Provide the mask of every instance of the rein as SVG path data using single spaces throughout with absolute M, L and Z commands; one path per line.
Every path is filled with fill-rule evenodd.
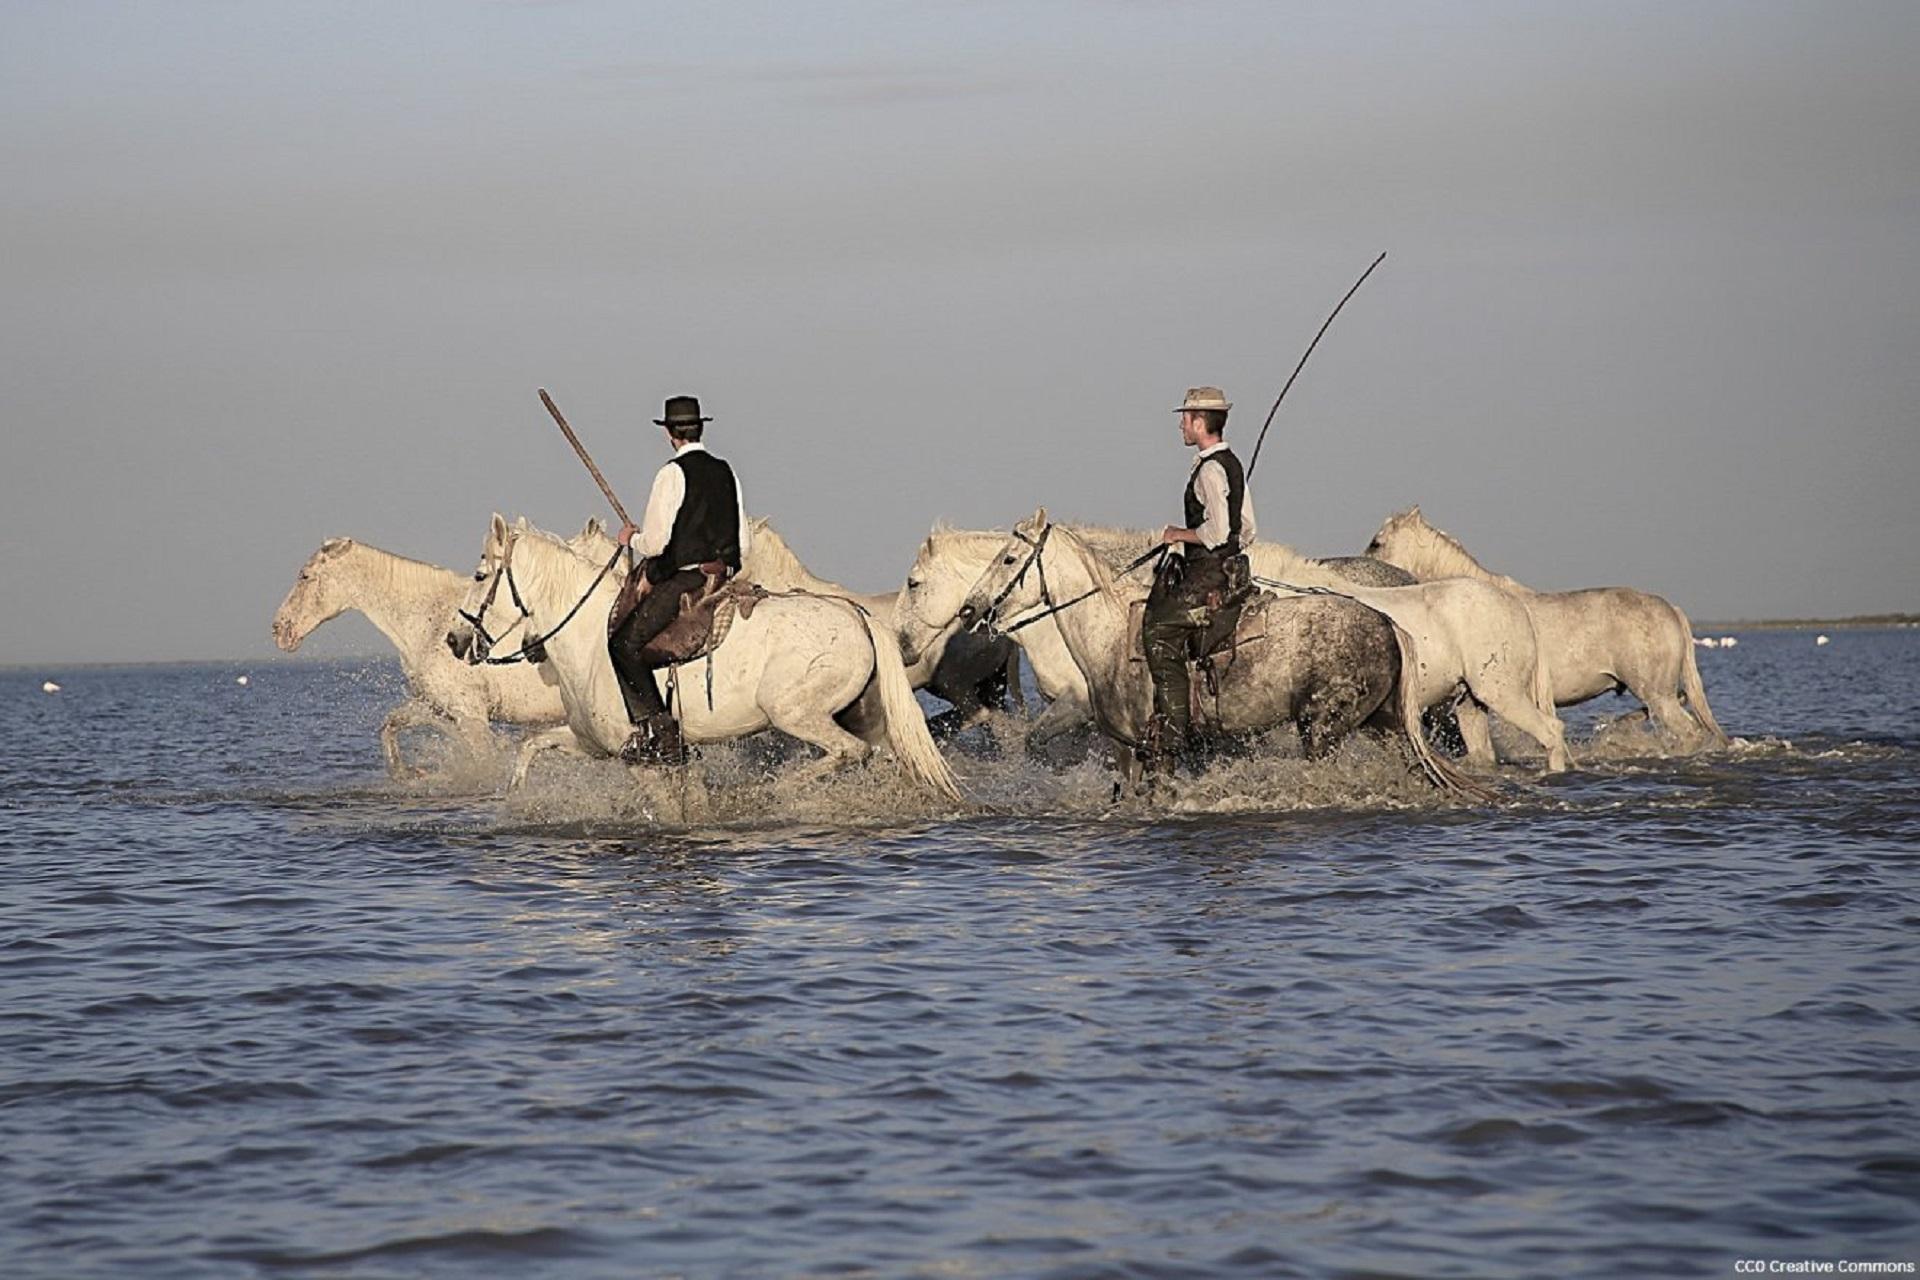
M 577 602 L 556 625 L 541 635 L 527 640 L 516 652 L 505 657 L 482 657 L 481 662 L 487 665 L 506 665 L 521 662 L 540 662 L 545 660 L 544 646 L 573 620 L 626 552 L 624 547 L 618 547 Z M 505 576 L 513 603 L 520 612 L 521 623 L 531 616 L 518 592 L 512 571 L 512 551 L 518 539 L 509 544 L 500 568 L 495 571 L 494 580 L 477 614 L 459 611 L 459 616 L 468 621 L 485 643 L 489 652 L 496 642 L 487 632 L 482 621 L 496 594 L 500 579 Z
M 1035 541 L 1015 528 L 1014 536 L 1034 547 L 1026 563 L 983 613 L 989 625 L 999 606 L 1018 585 L 1030 568 L 1037 568 L 1043 604 L 1041 610 L 998 630 L 1001 635 L 1009 635 L 1063 611 L 1099 593 L 1103 588 L 1098 585 L 1069 600 L 1057 604 L 1053 602 L 1043 563 L 1040 560 L 1041 552 L 1054 527 L 1050 522 Z M 1160 543 L 1151 548 L 1115 574 L 1115 578 L 1125 577 L 1149 562 L 1165 556 L 1170 550 L 1170 544 Z

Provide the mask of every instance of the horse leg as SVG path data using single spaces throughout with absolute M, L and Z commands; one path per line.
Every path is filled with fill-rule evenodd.
M 432 706 L 417 698 L 412 698 L 391 712 L 378 733 L 389 774 L 394 777 L 423 774 L 425 770 L 407 767 L 402 757 L 398 743 L 398 736 L 404 729 L 443 724 L 443 717 Z
M 586 753 L 582 751 L 571 728 L 567 726 L 557 726 L 530 736 L 521 744 L 509 788 L 518 788 L 527 780 L 535 756 L 546 750 L 559 750 L 570 754 L 584 757 Z
M 1541 710 L 1528 691 L 1533 681 L 1529 672 L 1525 680 L 1494 679 L 1478 683 L 1472 689 L 1473 699 L 1533 739 L 1547 754 L 1546 773 L 1557 773 L 1566 770 L 1569 764 L 1563 725 L 1556 715 Z M 1468 731 L 1467 701 L 1459 703 L 1461 726 L 1464 737 Z M 1490 734 L 1486 734 L 1485 750 L 1490 761 L 1492 756 Z M 1475 759 L 1474 748 L 1469 747 L 1469 759 Z
M 876 687 L 871 683 L 840 715 L 855 732 L 843 727 L 840 719 L 802 688 L 791 688 L 762 706 L 773 728 L 819 748 L 826 757 L 809 771 L 818 777 L 864 761 L 871 755 L 873 744 L 885 741 L 885 723 L 878 707 Z
M 1651 688 L 1634 689 L 1629 690 L 1644 703 L 1652 719 L 1661 730 L 1683 745 L 1697 745 L 1704 731 L 1675 693 Z
M 867 742 L 841 728 L 830 715 L 821 710 L 808 714 L 785 714 L 773 719 L 774 726 L 787 734 L 818 747 L 825 757 L 804 771 L 810 777 L 821 777 L 864 762 L 871 756 L 872 748 Z
M 1310 760 L 1324 759 L 1365 717 L 1361 714 L 1362 690 L 1351 678 L 1337 678 L 1320 686 L 1308 694 L 1295 718 L 1303 757 Z
M 1087 705 L 1075 697 L 1064 695 L 1052 701 L 1030 725 L 1026 737 L 1030 748 L 1043 746 L 1055 738 L 1084 724 L 1092 717 Z
M 1464 748 L 1465 758 L 1476 767 L 1491 768 L 1497 763 L 1486 708 L 1470 696 L 1457 699 L 1452 708 L 1456 725 Z

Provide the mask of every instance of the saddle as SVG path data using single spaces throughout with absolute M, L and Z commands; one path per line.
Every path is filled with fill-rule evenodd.
M 737 578 L 727 579 L 723 573 L 707 573 L 705 588 L 682 597 L 677 616 L 642 648 L 641 657 L 649 666 L 660 667 L 692 661 L 709 654 L 724 641 L 736 617 L 749 617 L 759 601 L 770 595 L 763 587 Z
M 1188 648 L 1192 684 L 1191 702 L 1197 722 L 1206 719 L 1207 700 L 1218 701 L 1222 677 L 1239 657 L 1239 650 L 1266 641 L 1268 634 L 1268 609 L 1279 597 L 1263 592 L 1249 591 L 1245 596 L 1208 608 L 1208 622 L 1193 633 Z M 1145 601 L 1133 602 L 1130 626 L 1134 646 L 1128 660 L 1145 663 L 1142 628 Z

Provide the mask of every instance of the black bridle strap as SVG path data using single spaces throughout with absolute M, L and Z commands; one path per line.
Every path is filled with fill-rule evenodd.
M 503 658 L 489 657 L 482 660 L 485 665 L 503 665 L 532 660 L 529 655 L 541 652 L 545 644 L 569 624 L 585 605 L 621 558 L 625 548 L 617 549 L 596 576 L 583 595 L 558 623 L 544 634 L 527 641 L 513 654 Z M 526 610 L 511 579 L 511 560 L 503 566 L 509 581 L 509 588 L 516 606 L 520 608 L 524 617 L 531 617 L 530 611 Z
M 988 605 L 982 616 L 990 619 L 996 614 L 999 607 L 1019 585 L 1038 560 L 1055 526 L 1050 521 L 1040 532 L 1037 539 L 1030 538 L 1016 527 L 1013 531 L 1013 537 L 1029 545 L 1033 548 L 1018 571 Z M 1043 595 L 1045 591 L 1044 578 L 1044 569 L 1042 572 Z
M 1069 600 L 1058 604 L 1051 604 L 1046 587 L 1044 564 L 1040 569 L 1044 607 L 1041 611 L 1000 629 L 1002 635 L 1009 635 L 1054 615 L 1087 599 L 1104 589 L 1100 586 L 1096 586 Z M 1170 544 L 1162 543 L 1151 548 L 1115 574 L 1115 579 L 1127 576 L 1150 561 L 1164 557 L 1170 549 Z

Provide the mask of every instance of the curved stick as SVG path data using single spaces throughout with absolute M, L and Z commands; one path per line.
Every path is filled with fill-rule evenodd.
M 1258 438 L 1246 469 L 1246 475 L 1250 478 L 1257 463 L 1261 445 L 1282 401 L 1320 340 L 1345 304 L 1385 258 L 1387 254 L 1383 251 L 1346 293 L 1323 324 L 1283 388 L 1269 413 Z

